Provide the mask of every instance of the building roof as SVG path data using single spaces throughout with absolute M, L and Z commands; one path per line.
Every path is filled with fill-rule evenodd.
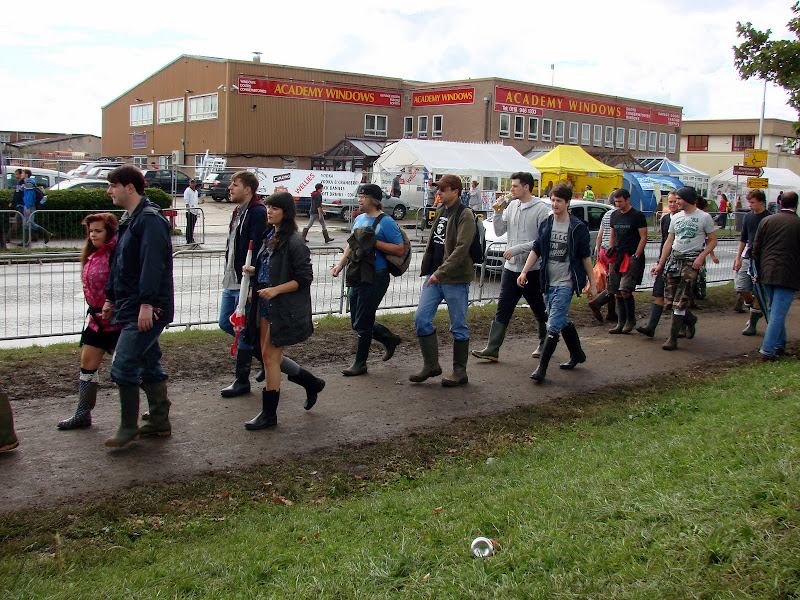
M 759 130 L 759 118 L 749 119 L 722 119 L 686 120 L 682 121 L 681 135 L 757 135 Z M 770 118 L 765 118 L 763 131 L 764 135 L 774 135 L 784 137 L 798 137 L 794 130 L 794 122 L 786 120 Z
M 100 140 L 100 137 L 93 134 L 70 134 L 62 136 L 21 141 L 17 142 L 8 142 L 7 145 L 18 148 L 22 148 L 50 143 L 55 143 L 83 137 L 94 137 Z

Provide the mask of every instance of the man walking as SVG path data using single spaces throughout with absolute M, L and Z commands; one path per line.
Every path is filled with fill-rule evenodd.
M 677 340 L 682 328 L 686 324 L 686 339 L 694 338 L 697 317 L 688 309 L 694 296 L 695 285 L 700 269 L 717 244 L 715 226 L 711 215 L 696 208 L 697 194 L 693 187 L 682 187 L 677 192 L 680 212 L 672 216 L 669 229 L 669 234 L 663 248 L 658 264 L 651 269 L 651 274 L 655 276 L 664 269 L 665 275 L 665 311 L 673 310 L 672 323 L 669 337 L 661 348 L 670 351 L 677 349 Z
M 111 365 L 111 379 L 118 385 L 121 407 L 121 420 L 117 433 L 104 443 L 109 447 L 123 447 L 141 436 L 171 436 L 169 417 L 170 402 L 167 395 L 167 375 L 159 364 L 162 354 L 158 341 L 161 331 L 172 321 L 174 312 L 171 229 L 160 208 L 144 195 L 145 181 L 141 171 L 132 165 L 122 165 L 108 174 L 108 193 L 113 203 L 126 211 L 118 225 L 116 246 L 110 262 L 110 273 L 106 288 L 106 301 L 102 309 L 102 317 L 122 326 Z M 140 386 L 147 396 L 149 408 L 149 421 L 138 428 L 139 396 Z
M 337 264 L 331 266 L 331 274 L 336 278 L 347 264 L 346 280 L 349 290 L 351 324 L 358 337 L 356 356 L 353 364 L 342 372 L 346 377 L 367 374 L 367 362 L 372 338 L 385 345 L 383 360 L 388 361 L 402 340 L 385 326 L 375 320 L 377 310 L 388 288 L 390 279 L 386 255 L 402 256 L 405 250 L 403 238 L 398 224 L 382 212 L 382 191 L 378 185 L 364 183 L 358 190 L 357 198 L 359 208 L 362 212 L 352 223 L 353 233 L 348 241 L 353 251 L 345 253 Z
M 324 187 L 322 183 L 316 183 L 315 190 L 311 195 L 311 203 L 309 213 L 309 220 L 307 225 L 302 231 L 302 238 L 307 241 L 307 235 L 315 220 L 319 220 L 321 226 L 323 231 L 323 236 L 326 244 L 334 240 L 329 235 L 327 229 L 322 206 L 322 191 Z
M 539 346 L 533 353 L 534 357 L 539 357 L 547 333 L 545 307 L 538 272 L 541 261 L 537 261 L 532 267 L 533 275 L 527 281 L 525 285 L 520 287 L 517 282 L 520 273 L 539 233 L 540 226 L 549 216 L 549 207 L 543 200 L 532 198 L 531 190 L 534 185 L 534 179 L 531 173 L 519 172 L 511 175 L 511 193 L 514 199 L 504 208 L 495 211 L 492 221 L 496 235 L 500 236 L 507 233 L 507 245 L 503 256 L 505 260 L 500 283 L 500 294 L 495 318 L 490 327 L 488 345 L 482 350 L 474 350 L 470 353 L 475 357 L 496 362 L 499 358 L 499 349 L 503 343 L 510 320 L 520 298 L 524 296 L 538 323 Z
M 610 264 L 608 279 L 608 293 L 616 298 L 618 321 L 617 326 L 608 332 L 612 334 L 629 334 L 636 325 L 635 302 L 633 294 L 637 285 L 641 283 L 644 271 L 644 252 L 647 240 L 647 223 L 644 214 L 631 206 L 630 192 L 625 189 L 617 189 L 613 194 L 613 200 L 617 209 L 610 217 L 611 232 L 608 253 Z
M 28 237 L 27 242 L 29 245 L 32 241 L 32 236 L 34 231 L 40 232 L 44 237 L 44 244 L 48 244 L 53 234 L 34 222 L 34 214 L 38 207 L 37 196 L 37 186 L 30 169 L 26 169 L 22 171 L 24 180 L 23 187 L 24 218 L 23 221 L 23 246 L 26 238 L 26 231 Z
M 198 199 L 198 193 L 196 189 L 196 180 L 191 178 L 189 185 L 184 192 L 184 201 L 186 208 L 187 229 L 186 232 L 186 243 L 191 244 L 195 243 L 194 236 L 194 230 L 197 219 L 200 214 L 199 202 Z
M 786 351 L 786 335 L 785 320 L 792 303 L 796 291 L 800 290 L 800 272 L 797 267 L 800 256 L 800 218 L 797 214 L 798 196 L 796 192 L 788 191 L 783 193 L 781 201 L 781 210 L 776 214 L 765 218 L 758 228 L 752 248 L 752 257 L 757 267 L 757 282 L 764 287 L 769 303 L 769 321 L 760 351 L 762 360 L 771 362 Z
M 766 196 L 762 189 L 753 189 L 748 192 L 746 197 L 751 210 L 744 217 L 741 235 L 733 268 L 736 273 L 734 289 L 739 295 L 749 312 L 749 319 L 742 334 L 748 336 L 754 336 L 757 332 L 756 326 L 763 313 L 753 294 L 753 283 L 750 271 L 751 255 L 752 248 L 759 225 L 770 214 L 766 209 Z
M 543 224 L 518 278 L 518 286 L 527 285 L 528 275 L 541 256 L 541 266 L 538 273 L 540 284 L 547 294 L 547 335 L 537 369 L 529 377 L 540 383 L 544 381 L 549 363 L 561 334 L 570 353 L 570 360 L 560 365 L 561 369 L 570 370 L 586 360 L 575 325 L 568 318 L 568 310 L 573 295 L 580 295 L 588 278 L 589 286 L 587 296 L 590 300 L 597 291 L 592 266 L 589 231 L 585 223 L 569 213 L 569 204 L 572 197 L 572 189 L 568 184 L 558 183 L 551 192 L 551 204 L 553 213 Z
M 421 264 L 421 276 L 426 277 L 415 315 L 415 327 L 424 363 L 422 370 L 408 378 L 413 382 L 422 382 L 443 373 L 438 358 L 438 338 L 432 323 L 441 300 L 446 300 L 450 323 L 450 331 L 454 339 L 453 356 L 453 373 L 440 381 L 444 387 L 452 387 L 469 383 L 466 369 L 469 353 L 469 331 L 466 321 L 470 283 L 474 277 L 474 266 L 469 250 L 477 229 L 473 212 L 461 204 L 462 180 L 454 175 L 445 175 L 438 181 L 439 193 L 442 203 L 436 214 Z
M 654 337 L 655 330 L 663 313 L 665 284 L 663 270 L 656 275 L 653 286 L 651 310 L 648 323 L 645 327 L 636 327 L 637 331 L 651 338 Z M 680 211 L 677 193 L 674 190 L 669 192 L 667 199 L 667 210 L 662 216 L 660 221 L 661 241 L 659 256 L 666 242 L 669 232 L 669 228 L 672 216 L 676 214 Z

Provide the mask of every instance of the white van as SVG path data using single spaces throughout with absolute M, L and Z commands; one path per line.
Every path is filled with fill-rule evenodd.
M 6 165 L 1 168 L 4 182 L 3 189 L 14 189 L 16 184 L 16 180 L 13 175 L 17 169 L 30 169 L 37 186 L 42 186 L 47 189 L 55 185 L 60 181 L 68 180 L 67 174 L 55 170 L 13 165 Z

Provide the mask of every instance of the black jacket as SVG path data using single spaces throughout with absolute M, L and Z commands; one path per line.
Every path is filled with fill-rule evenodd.
M 570 277 L 572 281 L 574 294 L 579 296 L 586 285 L 588 276 L 582 260 L 591 256 L 589 231 L 585 223 L 571 213 L 568 228 L 568 236 L 567 251 L 570 268 Z M 555 216 L 551 215 L 540 225 L 538 238 L 533 242 L 533 250 L 541 259 L 541 266 L 539 270 L 540 284 L 542 290 L 547 291 L 549 286 L 547 270 L 547 264 L 549 260 L 551 235 Z
M 106 286 L 106 299 L 114 304 L 111 322 L 122 324 L 137 321 L 141 303 L 153 305 L 155 319 L 162 324 L 169 324 L 174 318 L 173 267 L 170 223 L 163 215 L 160 207 L 144 196 L 132 213 L 124 215 L 118 225 L 116 246 L 110 258 L 110 273 Z
M 270 338 L 273 345 L 279 347 L 296 344 L 304 341 L 313 335 L 312 310 L 310 287 L 313 277 L 313 271 L 310 259 L 310 251 L 300 235 L 295 232 L 280 249 L 274 252 L 269 263 L 269 286 L 274 287 L 292 280 L 298 281 L 299 287 L 296 291 L 278 295 L 269 301 Z M 259 343 L 259 304 L 261 300 L 256 292 L 257 284 L 257 274 L 260 267 L 260 249 L 255 259 L 256 276 L 251 277 L 252 300 L 248 311 L 245 335 L 247 343 L 255 346 Z M 268 241 L 265 234 L 264 245 Z
M 226 247 L 226 264 L 229 252 L 234 251 L 234 271 L 237 277 L 237 281 L 241 283 L 242 269 L 244 265 L 250 241 L 253 241 L 254 256 L 258 251 L 259 245 L 264 236 L 266 227 L 266 207 L 264 203 L 258 196 L 254 196 L 250 201 L 245 209 L 236 231 L 236 235 L 233 238 L 233 248 Z M 233 225 L 233 215 L 229 227 Z

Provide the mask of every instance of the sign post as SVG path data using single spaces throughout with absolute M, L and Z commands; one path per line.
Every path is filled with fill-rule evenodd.
M 767 167 L 767 150 L 763 150 L 749 149 L 750 150 L 745 150 L 743 163 L 745 166 L 758 167 Z
M 747 187 L 751 189 L 764 189 L 768 188 L 768 178 L 752 177 L 747 178 Z

